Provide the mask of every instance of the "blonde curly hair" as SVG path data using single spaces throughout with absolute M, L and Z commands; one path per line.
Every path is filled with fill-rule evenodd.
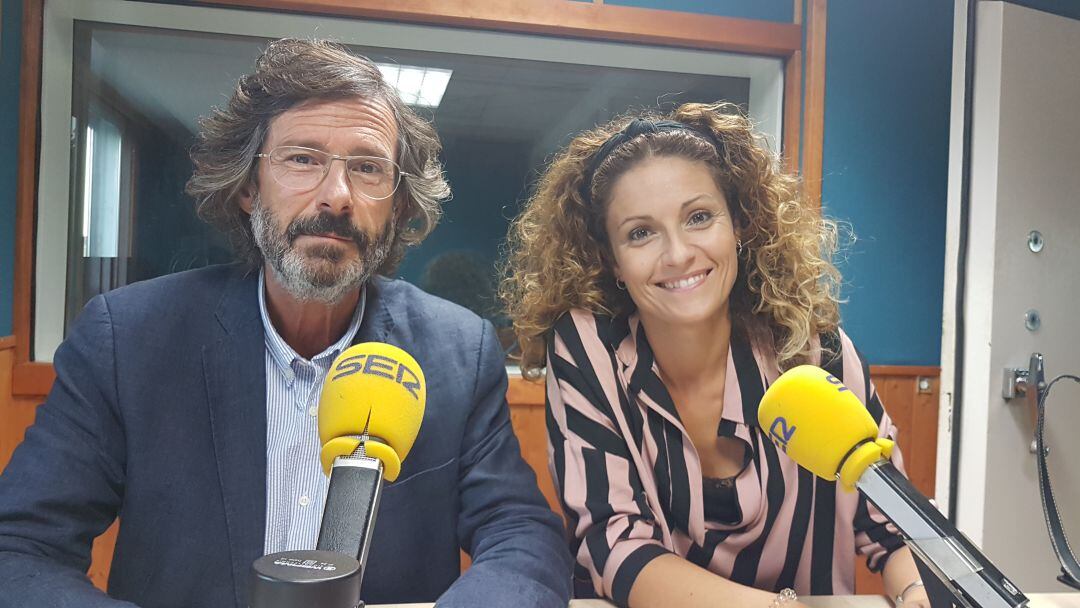
M 819 334 L 837 329 L 841 275 L 831 260 L 837 246 L 838 227 L 801 198 L 796 177 L 779 172 L 776 159 L 738 106 L 727 103 L 705 104 L 687 103 L 666 117 L 650 112 L 623 116 L 578 136 L 551 162 L 521 214 L 511 224 L 499 293 L 521 343 L 521 368 L 526 377 L 536 377 L 545 364 L 546 338 L 558 318 L 574 307 L 614 317 L 635 311 L 627 292 L 616 288 L 611 248 L 603 226 L 611 188 L 618 177 L 644 159 L 663 155 L 702 161 L 712 170 L 743 242 L 738 275 L 729 300 L 733 323 L 759 344 L 773 348 L 782 369 L 816 360 Z M 674 120 L 691 128 L 643 133 L 616 147 L 594 169 L 588 192 L 584 192 L 595 153 L 613 136 L 638 117 L 647 120 Z

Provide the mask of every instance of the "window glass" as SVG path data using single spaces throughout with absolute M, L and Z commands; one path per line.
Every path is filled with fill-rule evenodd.
M 224 238 L 195 217 L 193 201 L 183 192 L 192 167 L 187 154 L 194 142 L 199 117 L 228 100 L 238 77 L 250 71 L 267 38 L 75 21 L 72 103 L 73 145 L 70 182 L 69 240 L 66 306 L 68 324 L 91 296 L 131 282 L 232 259 Z M 508 323 L 494 300 L 495 264 L 509 225 L 549 157 L 576 133 L 634 108 L 670 109 L 683 102 L 728 100 L 747 107 L 750 96 L 750 78 L 570 64 L 477 55 L 356 46 L 351 49 L 374 60 L 416 110 L 434 122 L 443 142 L 445 168 L 455 196 L 445 204 L 443 221 L 423 244 L 409 252 L 398 271 L 399 277 L 478 312 L 501 328 L 505 347 L 512 347 Z

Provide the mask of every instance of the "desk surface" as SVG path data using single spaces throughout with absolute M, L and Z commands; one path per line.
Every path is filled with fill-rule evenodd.
M 800 600 L 812 608 L 892 608 L 892 604 L 884 596 L 868 595 L 855 595 L 853 596 L 819 596 L 801 597 Z M 1028 594 L 1031 608 L 1080 608 L 1080 593 L 1038 593 Z M 570 608 L 611 608 L 615 605 L 603 600 L 575 600 L 570 603 Z M 432 604 L 419 603 L 415 604 L 406 604 L 371 606 L 368 608 L 431 608 Z

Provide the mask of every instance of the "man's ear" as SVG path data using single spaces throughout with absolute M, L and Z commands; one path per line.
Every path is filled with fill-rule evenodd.
M 256 190 L 253 183 L 248 182 L 239 189 L 238 196 L 238 200 L 241 208 L 249 215 L 252 213 L 256 194 Z

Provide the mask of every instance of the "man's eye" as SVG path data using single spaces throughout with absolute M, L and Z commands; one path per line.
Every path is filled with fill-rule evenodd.
M 649 235 L 649 231 L 643 227 L 639 227 L 634 229 L 629 232 L 628 237 L 630 241 L 639 241 L 644 239 Z
M 291 164 L 302 165 L 319 165 L 318 160 L 312 155 L 303 153 L 291 154 L 286 159 L 286 161 Z
M 359 161 L 354 163 L 352 169 L 354 172 L 366 174 L 380 174 L 385 172 L 383 168 L 379 163 L 372 161 Z

